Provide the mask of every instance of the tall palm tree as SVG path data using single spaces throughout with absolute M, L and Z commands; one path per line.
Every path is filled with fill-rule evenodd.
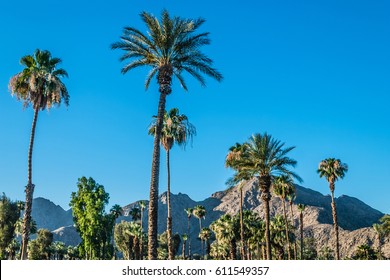
M 261 193 L 261 197 L 265 206 L 265 219 L 266 225 L 265 236 L 267 259 L 271 260 L 270 229 L 270 209 L 269 202 L 271 198 L 270 189 L 273 178 L 283 175 L 288 175 L 302 182 L 302 179 L 295 173 L 287 168 L 290 167 L 295 167 L 297 162 L 286 155 L 296 147 L 291 147 L 285 148 L 283 143 L 275 139 L 270 135 L 266 133 L 263 134 L 256 134 L 249 138 L 248 142 L 245 143 L 245 151 L 239 163 L 240 173 L 245 174 L 245 177 L 254 177 L 257 179 Z
M 166 98 L 172 91 L 172 76 L 176 77 L 184 90 L 188 90 L 182 74 L 186 72 L 200 82 L 201 86 L 205 86 L 205 80 L 203 75 L 210 76 L 218 81 L 222 81 L 222 76 L 216 69 L 212 67 L 212 60 L 200 51 L 200 47 L 210 44 L 209 33 L 196 33 L 205 20 L 200 18 L 195 20 L 176 17 L 171 17 L 167 10 L 162 10 L 161 20 L 150 14 L 144 11 L 140 14 L 149 31 L 145 34 L 133 27 L 125 27 L 120 41 L 111 45 L 112 49 L 121 49 L 125 52 L 120 59 L 122 61 L 130 61 L 122 69 L 123 74 L 137 67 L 146 66 L 151 68 L 151 69 L 146 79 L 145 86 L 147 90 L 152 79 L 156 76 L 160 94 L 157 117 L 152 162 L 152 168 L 150 188 L 149 214 L 148 233 L 149 240 L 148 247 L 148 253 L 149 259 L 156 259 L 158 242 L 157 237 L 157 218 L 160 154 L 160 140 L 163 123 L 163 119 L 165 108 Z
M 188 235 L 187 234 L 183 234 L 181 235 L 182 243 L 182 259 L 185 260 L 186 258 L 185 253 L 186 243 L 188 239 Z
M 168 258 L 172 261 L 174 259 L 172 239 L 172 227 L 171 204 L 170 196 L 171 192 L 170 183 L 170 151 L 175 143 L 180 146 L 185 146 L 188 141 L 192 140 L 193 136 L 196 135 L 196 130 L 194 126 L 188 121 L 188 117 L 184 114 L 180 114 L 178 108 L 174 108 L 168 111 L 170 112 L 165 111 L 163 120 L 163 124 L 161 132 L 161 136 L 160 140 L 162 145 L 166 151 L 167 165 L 167 229 L 168 251 Z M 148 133 L 151 135 L 155 135 L 157 126 L 157 117 L 154 115 L 154 119 L 149 129 Z
M 339 237 L 337 217 L 337 213 L 336 206 L 334 198 L 335 182 L 339 179 L 344 178 L 345 174 L 348 170 L 347 164 L 343 163 L 338 159 L 332 158 L 328 158 L 321 161 L 318 168 L 317 172 L 319 173 L 320 178 L 325 177 L 328 182 L 331 193 L 331 202 L 332 212 L 336 242 L 336 259 L 338 260 L 340 259 L 339 244 Z
M 240 172 L 240 163 L 243 159 L 245 146 L 237 142 L 234 146 L 230 147 L 227 155 L 225 161 L 225 167 L 229 167 L 237 171 L 236 173 L 230 181 L 228 181 L 228 185 L 232 185 L 233 186 L 237 184 L 240 194 L 240 226 L 241 258 L 245 260 L 246 251 L 244 239 L 244 235 L 243 212 L 243 190 L 244 184 L 249 178 L 247 177 L 245 171 L 244 173 Z
M 289 231 L 287 219 L 286 205 L 285 204 L 287 196 L 293 191 L 294 185 L 293 178 L 292 180 L 291 176 L 286 175 L 282 175 L 280 176 L 275 178 L 272 183 L 274 192 L 276 196 L 277 196 L 281 199 L 283 207 L 283 214 L 285 222 L 286 241 L 287 247 L 288 259 L 291 260 L 290 245 L 289 235 Z
M 28 181 L 25 190 L 26 196 L 25 209 L 23 221 L 22 248 L 21 253 L 21 259 L 27 259 L 27 248 L 30 232 L 30 226 L 33 194 L 35 186 L 32 181 L 32 156 L 36 127 L 39 111 L 47 109 L 48 110 L 54 105 L 58 105 L 63 101 L 66 106 L 69 104 L 69 95 L 66 86 L 60 79 L 68 76 L 65 70 L 57 67 L 61 63 L 61 59 L 52 57 L 50 52 L 46 50 L 43 51 L 38 49 L 31 55 L 27 55 L 21 58 L 20 63 L 25 67 L 22 72 L 18 73 L 12 77 L 9 83 L 9 87 L 11 94 L 16 96 L 17 99 L 23 102 L 24 107 L 31 105 L 34 111 L 34 115 L 32 124 L 28 154 Z
M 187 208 L 183 210 L 186 212 L 187 218 L 187 229 L 188 245 L 188 258 L 191 259 L 191 246 L 190 229 L 190 220 L 193 214 L 193 208 Z
M 287 199 L 289 202 L 291 218 L 291 223 L 293 227 L 294 231 L 295 229 L 295 223 L 293 209 L 293 203 L 296 198 L 296 190 L 295 185 L 292 185 L 292 187 L 291 192 L 287 195 Z M 297 260 L 297 246 L 296 239 L 294 239 L 293 242 L 294 255 L 294 259 Z
M 114 245 L 114 234 L 115 224 L 116 219 L 122 215 L 123 215 L 123 211 L 122 207 L 117 204 L 116 204 L 112 206 L 110 210 L 110 214 L 112 215 L 113 219 L 112 227 L 113 225 L 112 232 L 112 245 L 114 249 L 114 259 L 116 259 L 116 249 Z
M 141 211 L 138 207 L 134 207 L 129 211 L 129 215 L 132 217 L 132 221 L 137 222 L 139 219 L 140 221 L 141 215 Z
M 305 209 L 305 205 L 303 204 L 298 204 L 298 209 L 300 213 L 300 255 L 302 261 L 303 259 L 303 241 L 303 213 Z
M 199 228 L 200 228 L 199 232 L 201 232 L 202 228 L 202 223 L 201 221 L 204 217 L 205 219 L 206 211 L 206 210 L 204 206 L 200 205 L 196 205 L 193 210 L 193 214 L 197 219 L 198 217 L 199 223 Z M 201 246 L 203 252 L 203 243 L 201 240 Z

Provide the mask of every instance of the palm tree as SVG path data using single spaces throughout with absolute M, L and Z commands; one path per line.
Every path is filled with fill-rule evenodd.
M 205 218 L 206 212 L 206 210 L 204 206 L 200 205 L 196 205 L 193 210 L 193 214 L 197 219 L 198 217 L 200 230 L 199 233 L 200 233 L 202 229 L 202 221 L 201 223 L 202 218 Z M 201 246 L 203 252 L 203 243 L 201 240 Z
M 152 162 L 152 170 L 150 188 L 149 215 L 148 232 L 149 241 L 148 246 L 148 253 L 149 259 L 156 259 L 158 242 L 157 237 L 157 217 L 159 176 L 160 154 L 160 140 L 163 123 L 163 118 L 165 110 L 166 96 L 172 92 L 172 76 L 176 77 L 184 90 L 188 90 L 182 74 L 186 72 L 199 81 L 202 86 L 205 86 L 205 80 L 202 74 L 212 77 L 218 81 L 222 81 L 222 76 L 217 70 L 212 67 L 212 60 L 200 51 L 200 47 L 210 44 L 209 35 L 207 32 L 196 34 L 199 28 L 206 20 L 200 18 L 194 20 L 177 17 L 171 17 L 167 10 L 162 10 L 161 20 L 146 12 L 141 12 L 141 17 L 148 29 L 147 35 L 135 28 L 131 27 L 125 27 L 120 41 L 111 45 L 112 49 L 121 49 L 126 52 L 120 59 L 121 61 L 130 60 L 122 69 L 122 73 L 124 74 L 133 69 L 142 66 L 152 67 L 146 79 L 145 86 L 147 90 L 152 79 L 156 76 L 160 94 L 157 117 Z
M 188 141 L 191 140 L 194 135 L 196 135 L 196 130 L 194 126 L 189 122 L 187 116 L 179 113 L 179 108 L 174 108 L 168 111 L 170 112 L 165 111 L 163 121 L 163 126 L 161 132 L 161 144 L 166 151 L 167 165 L 167 229 L 168 251 L 168 257 L 170 260 L 174 259 L 172 239 L 172 223 L 170 195 L 171 194 L 170 187 L 170 151 L 174 143 L 180 146 L 185 146 Z M 149 128 L 148 134 L 155 135 L 157 126 L 157 118 L 158 117 L 154 116 L 154 120 Z
M 141 215 L 141 211 L 138 207 L 134 207 L 130 210 L 129 214 L 132 218 L 132 221 L 137 222 L 139 219 L 140 221 Z
M 191 259 L 191 246 L 190 229 L 190 221 L 191 217 L 193 214 L 193 208 L 187 208 L 183 210 L 186 212 L 187 218 L 187 228 L 188 244 L 188 258 Z
M 231 183 L 232 187 L 237 183 L 240 194 L 240 231 L 241 253 L 241 257 L 243 260 L 245 259 L 246 251 L 244 239 L 244 235 L 243 212 L 243 191 L 244 183 L 249 179 L 245 173 L 240 173 L 240 163 L 243 159 L 245 145 L 241 145 L 240 143 L 236 143 L 235 145 L 229 148 L 229 152 L 226 157 L 225 162 L 225 167 L 229 167 L 237 171 L 236 173 L 230 181 L 228 181 L 228 185 Z
M 291 218 L 291 223 L 293 227 L 294 230 L 296 228 L 295 223 L 293 209 L 293 203 L 296 198 L 296 190 L 295 185 L 292 185 L 291 194 L 290 192 L 287 196 L 287 199 L 289 202 Z M 297 260 L 297 246 L 296 239 L 294 239 L 293 242 L 294 248 L 293 246 L 294 252 L 294 259 Z
M 27 248 L 30 232 L 30 226 L 33 194 L 35 186 L 32 181 L 32 155 L 35 135 L 35 131 L 39 110 L 49 110 L 54 105 L 58 105 L 63 101 L 66 106 L 69 104 L 69 95 L 66 87 L 63 83 L 60 78 L 68 76 L 66 71 L 62 68 L 57 69 L 58 64 L 61 63 L 61 59 L 52 57 L 50 52 L 46 50 L 42 51 L 38 49 L 31 55 L 27 55 L 21 58 L 20 63 L 25 67 L 22 72 L 18 73 L 12 77 L 9 83 L 9 87 L 11 94 L 16 96 L 17 99 L 23 102 L 24 107 L 32 106 L 34 111 L 34 115 L 32 124 L 28 155 L 28 181 L 25 190 L 26 196 L 25 209 L 23 221 L 22 248 L 21 253 L 21 259 L 27 259 Z
M 229 246 L 229 251 L 230 259 L 233 260 L 237 259 L 236 251 L 237 243 L 236 245 L 237 238 L 238 226 L 238 222 L 237 218 L 232 216 L 228 214 L 225 214 L 218 219 L 213 222 L 209 227 L 214 231 L 217 241 L 222 244 L 224 243 Z
M 288 233 L 289 231 L 287 219 L 286 206 L 285 204 L 287 196 L 292 193 L 294 187 L 294 183 L 292 178 L 291 177 L 291 176 L 286 175 L 282 175 L 280 176 L 275 178 L 272 183 L 274 192 L 276 196 L 280 197 L 283 207 L 283 214 L 285 222 L 286 241 L 287 247 L 288 259 L 291 260 L 290 245 L 289 235 Z
M 140 215 L 141 215 L 140 219 L 141 233 L 142 233 L 140 239 L 140 255 L 142 261 L 143 259 L 143 226 L 143 219 L 144 211 L 146 207 L 146 201 L 144 200 L 140 200 L 138 204 L 141 211 Z
M 117 204 L 116 204 L 112 206 L 110 210 L 110 214 L 111 214 L 113 218 L 113 221 L 112 226 L 113 224 L 112 233 L 112 245 L 114 249 L 114 259 L 116 259 L 116 249 L 114 245 L 114 233 L 115 223 L 116 219 L 122 215 L 123 214 L 123 210 L 122 207 Z
M 211 229 L 207 227 L 203 228 L 202 229 L 200 232 L 199 235 L 200 240 L 204 242 L 205 243 L 206 251 L 206 256 L 204 250 L 204 246 L 202 246 L 202 254 L 204 259 L 209 257 L 210 251 L 210 247 L 209 240 L 211 237 Z
M 186 243 L 188 239 L 188 235 L 187 234 L 183 234 L 181 235 L 182 241 L 182 259 L 185 260 L 186 258 L 185 253 Z
M 266 225 L 265 236 L 267 259 L 271 260 L 270 231 L 270 209 L 269 202 L 271 198 L 270 189 L 273 178 L 283 175 L 288 175 L 302 182 L 302 179 L 292 171 L 288 169 L 289 166 L 294 167 L 297 162 L 286 155 L 296 147 L 292 147 L 284 148 L 284 144 L 277 140 L 267 133 L 262 134 L 254 134 L 245 144 L 244 154 L 238 164 L 240 169 L 240 173 L 245 175 L 245 177 L 256 177 L 261 191 L 261 197 L 265 206 L 265 219 Z
M 328 158 L 321 161 L 318 168 L 317 173 L 319 173 L 320 178 L 324 176 L 329 183 L 329 187 L 331 192 L 331 203 L 333 220 L 336 240 L 336 259 L 338 260 L 340 259 L 339 244 L 339 237 L 337 217 L 337 213 L 336 206 L 334 198 L 335 183 L 338 179 L 342 179 L 345 175 L 348 170 L 347 164 L 343 163 L 338 159 L 332 158 Z
M 303 213 L 305 209 L 305 205 L 303 204 L 298 204 L 298 209 L 300 213 L 300 252 L 301 260 L 303 260 L 303 228 Z

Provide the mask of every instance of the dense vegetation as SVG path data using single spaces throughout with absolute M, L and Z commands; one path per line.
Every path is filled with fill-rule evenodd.
M 204 46 L 210 44 L 209 32 L 197 33 L 206 20 L 173 17 L 165 9 L 159 19 L 146 12 L 141 13 L 141 17 L 147 28 L 146 34 L 133 27 L 125 27 L 119 41 L 111 45 L 112 49 L 118 49 L 124 52 L 119 60 L 127 62 L 122 69 L 123 74 L 141 66 L 151 68 L 145 83 L 146 90 L 154 77 L 158 80 L 159 102 L 157 112 L 148 131 L 154 138 L 150 187 L 150 196 L 148 208 L 145 201 L 141 201 L 128 213 L 132 218 L 131 222 L 122 221 L 117 224 L 117 218 L 123 214 L 120 205 L 114 205 L 108 213 L 104 210 L 109 202 L 109 193 L 92 178 L 81 177 L 77 184 L 77 191 L 72 193 L 70 204 L 73 214 L 75 227 L 83 241 L 75 248 L 53 240 L 53 233 L 46 229 L 36 229 L 31 216 L 34 187 L 32 176 L 32 155 L 39 110 L 48 110 L 54 105 L 69 104 L 69 94 L 61 78 L 67 77 L 67 72 L 57 66 L 62 60 L 54 57 L 46 50 L 36 50 L 33 55 L 23 56 L 20 61 L 24 69 L 12 77 L 9 84 L 10 92 L 23 102 L 24 107 L 31 105 L 34 111 L 27 162 L 28 167 L 25 203 L 13 202 L 3 194 L 0 201 L 0 259 L 7 259 L 119 259 L 138 260 L 147 259 L 229 259 L 233 260 L 272 259 L 340 259 L 337 213 L 337 208 L 334 199 L 335 182 L 345 176 L 349 166 L 334 157 L 321 160 L 317 171 L 329 184 L 332 201 L 331 205 L 336 243 L 330 248 L 324 247 L 318 253 L 315 248 L 315 238 L 304 236 L 305 205 L 298 205 L 300 216 L 299 223 L 294 220 L 293 207 L 295 196 L 295 182 L 303 181 L 293 170 L 297 163 L 289 154 L 296 147 L 286 147 L 284 143 L 267 133 L 253 134 L 245 143 L 237 143 L 228 150 L 225 160 L 225 166 L 234 170 L 234 175 L 228 181 L 229 187 L 237 187 L 240 191 L 240 212 L 236 215 L 224 214 L 208 227 L 202 225 L 203 218 L 208 214 L 204 206 L 198 205 L 193 208 L 184 209 L 187 219 L 187 231 L 173 234 L 170 195 L 170 151 L 175 144 L 184 146 L 196 133 L 195 127 L 189 122 L 187 116 L 179 113 L 179 109 L 166 110 L 166 99 L 172 92 L 172 78 L 176 77 L 183 89 L 188 90 L 182 73 L 187 73 L 205 87 L 205 75 L 222 82 L 222 74 L 213 67 L 213 61 L 200 50 Z M 167 229 L 162 235 L 157 235 L 160 155 L 160 145 L 166 150 L 168 175 L 167 206 Z M 360 244 L 352 259 L 384 259 L 381 247 L 390 234 L 390 216 L 386 215 L 372 228 L 376 231 L 379 247 L 374 249 L 370 244 Z M 258 213 L 244 208 L 243 203 L 244 195 L 243 186 L 249 179 L 256 182 L 265 210 L 265 219 L 261 218 Z M 199 225 L 198 239 L 201 249 L 200 254 L 193 254 L 191 247 L 191 236 L 190 221 L 194 218 L 198 219 Z M 271 215 L 270 202 L 272 196 L 277 196 L 282 201 L 283 215 Z M 147 231 L 142 221 L 146 208 L 148 212 Z M 30 236 L 36 233 L 36 238 L 30 241 Z

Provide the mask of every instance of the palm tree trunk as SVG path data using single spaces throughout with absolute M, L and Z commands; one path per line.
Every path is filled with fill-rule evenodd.
M 292 206 L 293 204 L 291 200 L 289 204 L 290 206 L 291 216 L 291 220 L 294 231 L 295 233 L 295 224 L 294 219 L 293 208 Z M 294 260 L 297 260 L 297 243 L 295 238 L 294 243 L 294 248 L 293 246 L 294 252 Z
M 243 188 L 244 187 L 240 186 L 240 230 L 241 248 L 241 256 L 242 260 L 245 260 L 245 249 L 244 236 L 244 232 L 243 215 Z
M 200 239 L 201 245 L 201 251 L 204 257 L 204 246 L 202 240 L 203 239 Z M 200 233 L 201 233 L 202 227 L 201 218 L 199 218 Z
M 188 216 L 187 234 L 188 236 L 188 259 L 191 259 L 191 244 L 190 229 L 190 216 Z
M 286 210 L 285 204 L 285 200 L 286 199 L 282 198 L 283 209 L 283 213 L 285 222 L 285 226 L 286 238 L 287 246 L 288 260 L 291 260 L 290 247 L 289 235 L 288 224 Z
M 183 240 L 182 249 L 182 259 L 185 260 L 186 259 L 185 256 L 186 240 Z
M 377 236 L 378 240 L 378 259 L 381 260 L 383 259 L 382 254 L 382 239 L 380 234 L 378 232 Z
M 22 240 L 21 257 L 22 261 L 27 259 L 27 250 L 30 232 L 32 205 L 33 194 L 35 185 L 32 182 L 32 155 L 34 142 L 36 125 L 39 111 L 39 106 L 34 111 L 34 117 L 33 119 L 30 140 L 28 155 L 28 183 L 25 189 L 26 197 L 25 209 L 23 221 Z
M 150 188 L 150 192 L 148 224 L 148 256 L 149 260 L 157 260 L 157 248 L 158 244 L 157 235 L 158 209 L 159 180 L 160 154 L 160 143 L 161 133 L 163 122 L 163 117 L 165 109 L 166 98 L 167 90 L 167 86 L 170 90 L 170 81 L 169 84 L 160 84 L 160 98 L 158 108 L 158 113 L 156 123 L 156 131 L 154 139 L 154 145 L 152 163 L 151 181 Z
M 271 177 L 269 176 L 260 176 L 259 178 L 258 176 L 259 185 L 262 192 L 261 197 L 264 203 L 265 207 L 265 221 L 266 227 L 265 231 L 266 251 L 267 255 L 266 253 L 267 260 L 272 260 L 271 248 L 270 237 L 270 209 L 269 202 L 271 198 L 270 190 L 271 182 Z
M 334 198 L 334 191 L 331 191 L 331 197 L 332 201 L 331 203 L 332 211 L 334 226 L 336 241 L 336 260 L 340 260 L 339 243 L 339 235 L 338 228 L 337 215 L 336 206 Z M 334 190 L 334 187 L 333 188 Z
M 304 250 L 303 245 L 303 211 L 301 211 L 300 216 L 300 252 L 301 260 L 303 260 L 303 248 Z
M 171 213 L 170 194 L 170 153 L 169 148 L 167 151 L 166 149 L 167 173 L 167 231 L 168 251 L 168 259 L 173 261 L 174 257 L 173 251 L 172 236 L 172 220 Z

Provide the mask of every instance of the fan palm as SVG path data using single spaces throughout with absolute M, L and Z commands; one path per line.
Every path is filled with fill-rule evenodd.
M 205 218 L 206 212 L 206 210 L 204 206 L 200 205 L 196 205 L 193 210 L 193 214 L 197 219 L 198 217 L 199 223 L 200 232 L 199 230 L 200 233 L 202 229 L 202 219 Z M 201 240 L 201 246 L 203 252 L 203 243 Z
M 287 219 L 286 205 L 285 204 L 287 196 L 293 192 L 294 188 L 294 184 L 293 180 L 290 176 L 286 175 L 282 175 L 280 176 L 275 178 L 272 183 L 274 192 L 276 196 L 280 197 L 283 207 L 283 214 L 285 222 L 286 241 L 287 247 L 288 259 L 290 260 L 291 259 L 290 246 L 289 234 L 288 233 L 289 231 Z
M 61 59 L 52 57 L 50 52 L 46 50 L 43 51 L 38 49 L 31 55 L 27 55 L 21 58 L 20 63 L 25 67 L 22 72 L 18 73 L 12 77 L 9 83 L 9 87 L 11 94 L 16 96 L 17 99 L 23 102 L 24 107 L 31 105 L 34 111 L 28 154 L 28 182 L 25 188 L 26 198 L 23 225 L 21 259 L 27 259 L 27 248 L 30 232 L 30 226 L 33 194 L 35 186 L 32 181 L 32 156 L 36 127 L 39 111 L 47 109 L 48 111 L 54 105 L 58 105 L 63 101 L 66 106 L 69 104 L 69 95 L 66 87 L 61 80 L 62 77 L 68 77 L 67 72 L 63 69 L 56 67 L 61 63 Z
M 125 52 L 120 59 L 122 61 L 130 61 L 122 69 L 123 74 L 137 67 L 146 66 L 151 68 L 151 69 L 146 79 L 145 86 L 147 90 L 152 79 L 156 76 L 160 95 L 156 123 L 156 127 L 152 163 L 152 171 L 150 187 L 149 215 L 148 232 L 149 241 L 148 246 L 148 253 L 149 259 L 156 259 L 158 242 L 157 237 L 157 218 L 160 152 L 160 140 L 163 123 L 163 119 L 165 108 L 166 98 L 172 91 L 172 77 L 175 76 L 184 90 L 188 90 L 182 74 L 186 72 L 200 82 L 201 86 L 205 86 L 205 80 L 203 75 L 210 76 L 218 81 L 222 81 L 222 76 L 217 70 L 212 67 L 212 60 L 200 51 L 200 47 L 210 44 L 209 33 L 196 33 L 206 20 L 200 18 L 194 20 L 177 17 L 171 17 L 167 11 L 163 10 L 160 20 L 154 16 L 146 12 L 141 12 L 141 17 L 148 29 L 148 33 L 144 34 L 136 28 L 130 27 L 125 27 L 120 41 L 111 45 L 112 49 L 121 49 Z
M 139 219 L 140 221 L 141 215 L 141 210 L 137 207 L 132 208 L 129 212 L 129 214 L 132 218 L 132 221 L 137 222 Z
M 270 232 L 270 209 L 269 202 L 271 198 L 270 189 L 273 178 L 283 175 L 286 175 L 301 181 L 303 180 L 295 173 L 287 168 L 290 167 L 294 167 L 297 162 L 286 155 L 296 147 L 291 147 L 285 148 L 283 143 L 275 139 L 270 135 L 266 133 L 262 134 L 254 134 L 245 144 L 245 151 L 239 163 L 240 173 L 247 178 L 248 177 L 256 177 L 261 191 L 261 197 L 265 206 L 265 219 L 266 225 L 265 236 L 267 259 L 271 259 Z
M 209 241 L 211 237 L 211 232 L 210 228 L 206 227 L 204 229 L 203 227 L 199 234 L 199 236 L 200 240 L 204 242 L 206 244 L 203 247 L 202 252 L 203 258 L 208 258 L 210 253 L 210 246 Z M 206 254 L 205 256 L 204 248 L 205 247 L 206 247 Z
M 303 213 L 305 209 L 305 205 L 303 204 L 298 204 L 298 209 L 300 213 L 300 252 L 301 260 L 303 260 L 303 228 Z
M 334 228 L 336 240 L 336 259 L 338 260 L 340 259 L 339 244 L 339 237 L 337 217 L 337 213 L 336 206 L 334 198 L 335 182 L 339 179 L 344 178 L 345 174 L 348 170 L 347 164 L 343 163 L 338 159 L 332 158 L 328 158 L 321 161 L 318 168 L 317 173 L 318 171 L 320 177 L 325 177 L 328 182 L 331 193 L 331 203 L 333 220 L 334 224 Z
M 218 242 L 228 244 L 229 246 L 229 251 L 230 259 L 233 260 L 237 259 L 236 252 L 236 245 L 238 226 L 238 222 L 236 218 L 228 214 L 225 214 L 211 224 L 210 227 L 214 232 Z
M 183 210 L 186 212 L 187 218 L 187 230 L 188 246 L 188 258 L 191 259 L 191 246 L 190 229 L 190 220 L 193 214 L 193 208 L 187 208 Z
M 383 225 L 374 223 L 376 224 L 373 224 L 373 228 L 377 235 L 378 243 L 378 259 L 382 259 L 382 245 L 384 232 L 384 228 Z
M 170 193 L 171 195 L 170 186 L 170 151 L 175 143 L 180 146 L 185 146 L 188 141 L 196 134 L 196 130 L 194 126 L 189 122 L 187 116 L 179 113 L 179 108 L 174 108 L 168 111 L 170 112 L 165 111 L 163 121 L 163 126 L 161 132 L 161 144 L 166 151 L 167 165 L 167 229 L 168 251 L 168 257 L 170 260 L 174 259 L 173 251 L 172 236 L 172 225 L 171 206 Z M 157 118 L 158 117 L 154 116 L 154 120 L 151 125 L 148 132 L 151 135 L 155 135 L 157 126 Z

